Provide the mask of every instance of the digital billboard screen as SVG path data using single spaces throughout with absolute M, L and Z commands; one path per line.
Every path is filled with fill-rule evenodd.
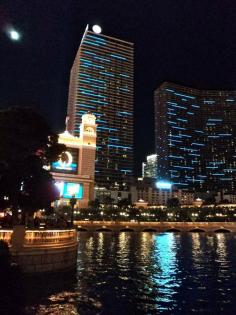
M 83 195 L 83 185 L 79 183 L 76 183 L 59 181 L 55 183 L 60 193 L 60 195 L 61 197 L 70 199 L 70 198 L 74 197 L 78 199 L 82 199 Z
M 79 152 L 78 149 L 73 148 L 69 148 L 64 152 L 62 153 L 58 161 L 52 163 L 51 166 L 51 170 L 52 172 L 63 173 L 69 173 L 76 174 L 78 169 L 78 156 Z

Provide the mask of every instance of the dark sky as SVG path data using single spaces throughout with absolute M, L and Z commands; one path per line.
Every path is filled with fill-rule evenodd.
M 66 113 L 69 78 L 70 69 L 84 31 L 86 24 L 101 24 L 104 34 L 134 42 L 135 46 L 135 156 L 137 173 L 141 170 L 141 162 L 146 154 L 154 153 L 153 98 L 153 90 L 165 80 L 198 88 L 213 89 L 236 89 L 236 1 L 218 0 L 151 0 L 36 0 L 1 0 L 0 8 L 0 108 L 5 107 L 9 104 L 20 104 L 31 105 L 39 109 L 58 132 L 64 128 L 64 121 Z M 22 32 L 23 36 L 20 43 L 11 42 L 4 31 L 6 25 L 11 25 Z

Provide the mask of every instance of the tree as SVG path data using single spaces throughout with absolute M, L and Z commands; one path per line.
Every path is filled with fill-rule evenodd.
M 100 207 L 100 202 L 98 198 L 93 199 L 95 200 L 90 200 L 88 204 L 89 207 L 95 209 L 99 209 Z
M 52 177 L 50 173 L 44 167 L 49 165 L 58 159 L 59 155 L 65 150 L 65 146 L 58 143 L 58 137 L 51 129 L 43 117 L 29 108 L 24 108 L 16 107 L 0 111 L 0 205 L 11 207 L 14 216 L 16 219 L 18 207 L 22 210 L 23 214 L 31 214 L 35 211 L 42 208 L 49 208 L 52 201 L 56 200 L 59 196 Z
M 167 201 L 167 207 L 170 208 L 179 207 L 180 205 L 179 199 L 175 197 L 171 198 L 170 197 Z
M 130 207 L 130 203 L 129 199 L 125 198 L 122 199 L 117 202 L 117 204 L 118 208 L 122 209 L 126 209 L 129 205 Z

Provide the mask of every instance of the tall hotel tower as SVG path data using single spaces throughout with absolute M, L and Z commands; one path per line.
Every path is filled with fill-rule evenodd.
M 236 91 L 228 91 L 199 90 L 165 82 L 155 92 L 155 132 L 156 148 L 158 156 L 158 178 L 163 180 L 168 180 L 180 188 L 193 188 L 197 190 L 214 190 L 223 189 L 229 191 L 236 191 Z
M 95 171 L 95 181 L 98 186 L 106 187 L 110 188 L 114 186 L 125 189 L 129 185 L 130 179 L 133 173 L 133 44 L 122 40 L 101 34 L 101 30 L 99 26 L 92 27 L 92 31 L 87 25 L 73 64 L 71 71 L 68 104 L 68 130 L 74 135 L 78 135 L 82 115 L 89 111 L 96 116 L 97 130 L 97 145 Z

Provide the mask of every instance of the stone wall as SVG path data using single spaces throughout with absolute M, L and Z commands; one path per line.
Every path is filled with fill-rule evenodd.
M 77 233 L 76 229 L 52 230 L 25 230 L 25 226 L 15 226 L 13 230 L 0 230 L 0 238 L 7 242 L 9 246 L 11 254 L 11 261 L 19 265 L 23 273 L 55 272 L 71 270 L 76 268 L 77 260 Z
M 12 262 L 17 263 L 21 268 L 24 273 L 31 273 L 50 272 L 65 271 L 74 269 L 76 267 L 77 257 L 77 244 L 72 245 L 64 247 L 59 247 L 43 249 L 38 248 L 36 249 L 32 249 L 28 248 L 21 251 L 16 251 L 13 249 L 11 249 L 12 258 Z

